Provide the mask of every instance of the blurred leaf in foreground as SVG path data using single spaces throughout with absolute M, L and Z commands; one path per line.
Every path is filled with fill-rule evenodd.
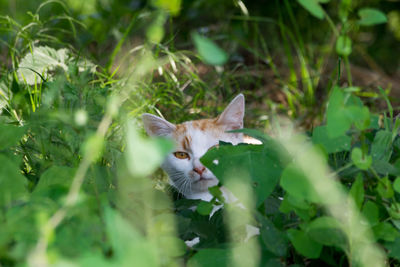
M 200 35 L 196 33 L 193 33 L 192 36 L 194 42 L 197 50 L 203 61 L 208 64 L 213 65 L 222 65 L 226 63 L 228 59 L 228 56 L 224 50 L 223 50 L 219 47 L 212 41 L 208 38 Z
M 363 8 L 358 11 L 358 15 L 360 16 L 360 20 L 358 22 L 360 25 L 365 26 L 370 26 L 378 24 L 386 23 L 387 22 L 387 18 L 385 14 L 381 11 L 377 9 L 371 8 Z

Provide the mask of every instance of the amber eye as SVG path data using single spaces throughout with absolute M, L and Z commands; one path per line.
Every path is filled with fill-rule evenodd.
M 189 157 L 188 153 L 184 152 L 178 152 L 180 151 L 176 152 L 173 153 L 176 158 L 181 159 L 188 159 Z

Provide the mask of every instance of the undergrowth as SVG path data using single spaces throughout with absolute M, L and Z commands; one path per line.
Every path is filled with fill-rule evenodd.
M 73 0 L 31 1 L 28 12 L 0 16 L 1 75 L 0 80 L 0 266 L 181 266 L 310 266 L 398 266 L 400 258 L 400 143 L 398 135 L 400 126 L 395 99 L 390 97 L 391 84 L 383 84 L 372 89 L 361 86 L 351 73 L 353 56 L 368 50 L 358 37 L 362 32 L 376 37 L 375 28 L 387 24 L 387 16 L 381 10 L 349 1 L 276 1 L 267 5 L 275 9 L 258 9 L 255 3 L 204 1 L 96 1 L 82 5 Z M 225 202 L 218 187 L 209 189 L 214 198 L 209 202 L 184 199 L 167 185 L 165 175 L 158 168 L 173 146 L 168 140 L 146 138 L 141 130 L 140 115 L 147 111 L 177 122 L 213 116 L 219 113 L 230 98 L 242 91 L 247 99 L 246 124 L 249 129 L 240 130 L 262 141 L 262 145 L 232 145 L 223 143 L 205 154 L 201 160 L 240 201 L 246 209 Z M 260 234 L 247 241 L 245 228 L 250 224 L 259 228 Z M 200 243 L 190 248 L 183 242 L 200 236 Z M 224 207 L 210 216 L 213 206 L 223 203 Z M 369 64 L 376 66 L 376 62 L 368 57 Z

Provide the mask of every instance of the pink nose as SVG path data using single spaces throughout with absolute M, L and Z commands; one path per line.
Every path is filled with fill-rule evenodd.
M 200 175 L 203 175 L 201 174 L 205 171 L 205 167 L 203 166 L 199 167 L 197 167 L 193 169 L 194 171 Z

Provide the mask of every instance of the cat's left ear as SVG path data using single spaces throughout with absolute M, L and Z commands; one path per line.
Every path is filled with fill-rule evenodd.
M 232 130 L 239 129 L 243 128 L 243 120 L 244 116 L 245 104 L 244 96 L 243 94 L 239 94 L 233 99 L 229 105 L 228 105 L 220 116 L 218 116 L 217 121 L 218 124 L 226 125 L 228 129 L 228 130 Z
M 148 135 L 153 136 L 169 137 L 172 133 L 176 128 L 177 127 L 173 124 L 164 119 L 154 115 L 146 113 L 142 114 L 142 119 L 144 127 Z

